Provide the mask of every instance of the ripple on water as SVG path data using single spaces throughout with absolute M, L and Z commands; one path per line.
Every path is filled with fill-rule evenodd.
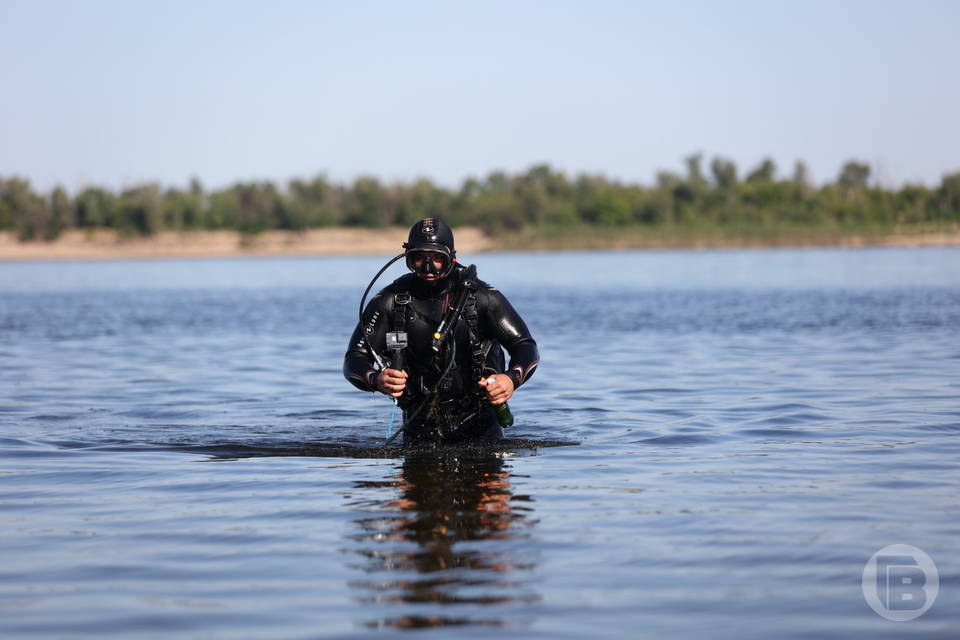
M 671 435 L 664 435 L 632 441 L 635 443 L 642 444 L 668 446 L 679 446 L 702 445 L 712 444 L 718 441 L 718 438 L 704 435 L 680 434 L 675 434 Z

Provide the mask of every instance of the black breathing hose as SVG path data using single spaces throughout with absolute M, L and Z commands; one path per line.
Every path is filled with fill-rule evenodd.
M 405 257 L 406 253 L 401 253 L 390 260 L 381 268 L 370 282 L 364 292 L 360 302 L 359 311 L 359 318 L 362 326 L 363 321 L 363 314 L 366 298 L 375 283 L 379 278 L 390 266 L 401 258 Z

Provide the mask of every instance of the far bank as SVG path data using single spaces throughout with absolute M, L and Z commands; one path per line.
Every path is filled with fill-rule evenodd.
M 68 230 L 55 240 L 20 242 L 13 232 L 0 232 L 0 260 L 90 260 L 156 258 L 201 258 L 259 256 L 386 255 L 400 253 L 407 230 L 398 226 L 381 229 L 337 228 L 314 229 L 300 232 L 268 231 L 253 235 L 224 230 L 212 231 L 162 232 L 149 236 L 125 236 L 106 229 L 91 231 Z M 960 227 L 954 226 L 900 228 L 888 230 L 845 232 L 829 229 L 795 229 L 771 231 L 760 230 L 653 228 L 602 229 L 593 227 L 554 231 L 522 231 L 491 236 L 474 227 L 460 227 L 455 230 L 458 253 L 467 254 L 490 251 L 516 251 L 664 249 L 694 249 L 831 246 L 846 247 L 891 246 L 909 247 L 930 246 L 960 246 Z

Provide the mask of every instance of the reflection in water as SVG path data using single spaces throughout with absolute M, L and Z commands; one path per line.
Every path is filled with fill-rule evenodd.
M 371 579 L 351 584 L 364 592 L 358 601 L 400 607 L 395 615 L 386 615 L 364 623 L 370 626 L 408 628 L 454 625 L 505 625 L 505 606 L 535 602 L 539 597 L 531 590 L 529 572 L 534 566 L 523 529 L 533 524 L 530 515 L 530 497 L 513 493 L 508 468 L 500 453 L 464 455 L 462 451 L 425 453 L 406 456 L 399 475 L 391 475 L 385 481 L 356 483 L 359 489 L 391 490 L 392 496 L 374 501 L 356 501 L 352 505 L 375 512 L 382 508 L 387 512 L 355 521 L 361 532 L 350 537 L 361 544 L 357 551 L 368 560 L 361 567 Z

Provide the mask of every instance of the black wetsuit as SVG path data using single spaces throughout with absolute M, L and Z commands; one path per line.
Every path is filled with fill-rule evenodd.
M 494 409 L 487 400 L 476 370 L 481 359 L 475 355 L 475 347 L 482 350 L 482 375 L 506 373 L 518 389 L 533 373 L 539 362 L 538 348 L 525 323 L 499 291 L 479 280 L 465 312 L 456 325 L 452 340 L 437 355 L 432 350 L 433 336 L 448 309 L 455 304 L 460 287 L 460 272 L 456 269 L 452 274 L 434 283 L 424 281 L 412 273 L 401 277 L 385 288 L 369 302 L 352 336 L 344 361 L 344 376 L 358 389 L 375 392 L 377 371 L 368 344 L 387 362 L 386 333 L 400 329 L 408 333 L 408 345 L 404 352 L 404 367 L 408 374 L 406 390 L 400 401 L 405 420 L 411 420 L 404 434 L 405 444 L 427 441 L 450 442 L 473 439 L 496 440 L 504 437 Z M 476 341 L 470 339 L 471 323 L 467 318 L 471 305 L 476 309 Z M 510 354 L 509 368 L 504 367 L 503 346 Z

